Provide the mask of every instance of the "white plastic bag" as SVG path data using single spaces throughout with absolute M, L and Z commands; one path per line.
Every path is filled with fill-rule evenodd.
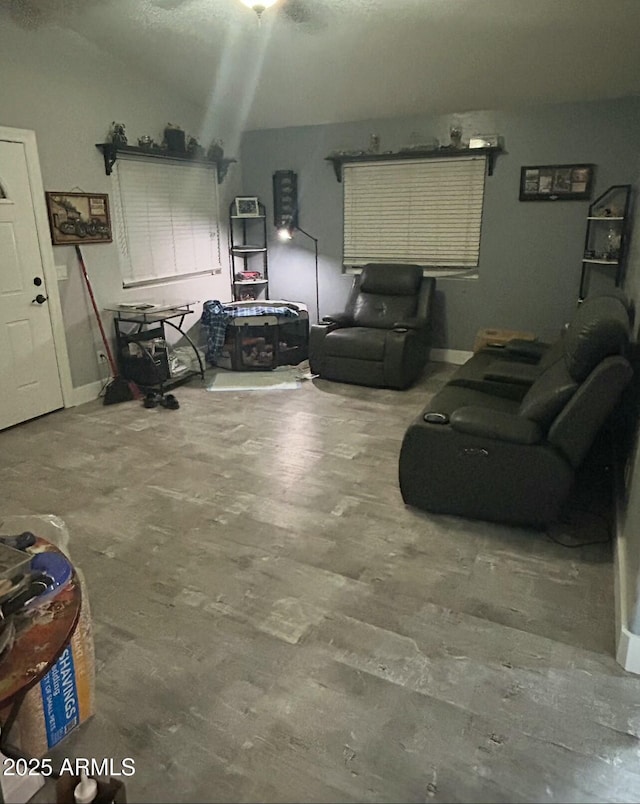
M 53 544 L 70 559 L 69 545 L 70 537 L 68 529 L 64 521 L 56 515 L 48 514 L 46 515 L 19 515 L 0 517 L 0 536 L 17 536 L 27 531 Z

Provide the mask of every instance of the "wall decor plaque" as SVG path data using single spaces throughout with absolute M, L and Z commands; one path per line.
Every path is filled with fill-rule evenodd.
M 591 196 L 593 181 L 594 164 L 572 164 L 564 165 L 526 166 L 521 168 L 520 190 L 519 201 L 589 200 Z

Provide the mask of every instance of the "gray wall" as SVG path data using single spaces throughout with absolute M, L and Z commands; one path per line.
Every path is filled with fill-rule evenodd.
M 122 65 L 71 32 L 56 28 L 25 31 L 3 17 L 0 27 L 0 63 L 2 67 L 0 87 L 0 126 L 36 130 L 44 189 L 112 193 L 112 179 L 105 175 L 103 159 L 94 144 L 105 141 L 112 120 L 125 123 L 130 142 L 134 145 L 139 135 L 150 134 L 158 141 L 167 122 L 179 124 L 206 145 L 221 134 L 209 125 L 203 112 L 174 93 L 162 90 L 154 79 Z M 83 251 L 98 303 L 101 307 L 120 300 L 146 298 L 158 302 L 192 299 L 229 298 L 230 291 L 225 229 L 222 233 L 223 274 L 169 284 L 152 289 L 123 291 L 115 244 L 87 245 Z M 59 282 L 73 386 L 77 387 L 99 380 L 100 372 L 95 352 L 100 343 L 99 335 L 77 263 L 74 248 L 54 247 L 54 261 L 67 272 L 68 278 Z M 221 188 L 221 209 L 225 221 L 229 196 L 236 194 L 240 171 L 233 167 Z M 186 326 L 197 322 L 186 320 Z
M 492 326 L 533 330 L 544 338 L 553 338 L 570 315 L 578 294 L 587 202 L 518 202 L 520 169 L 523 165 L 591 162 L 597 165 L 594 197 L 611 184 L 630 182 L 637 152 L 637 122 L 640 117 L 640 98 L 617 101 L 568 105 L 548 105 L 520 111 L 500 111 L 459 114 L 446 117 L 423 117 L 249 132 L 242 137 L 241 156 L 243 193 L 259 195 L 272 215 L 272 173 L 278 169 L 292 169 L 298 174 L 300 225 L 320 240 L 320 315 L 342 309 L 350 280 L 341 274 L 342 232 L 342 185 L 337 182 L 331 164 L 324 159 L 330 151 L 367 149 L 371 132 L 379 135 L 382 150 L 396 150 L 413 140 L 437 137 L 443 144 L 447 142 L 451 122 L 461 122 L 464 139 L 475 133 L 499 133 L 504 137 L 506 153 L 497 158 L 494 175 L 487 178 L 479 274 L 478 279 L 442 278 L 438 280 L 435 347 L 471 350 L 477 329 Z M 270 254 L 271 297 L 305 301 L 313 312 L 315 297 L 312 244 L 302 236 L 287 245 L 274 242 Z M 592 291 L 598 288 L 598 275 L 594 272 Z M 275 237 L 271 220 L 268 231 Z

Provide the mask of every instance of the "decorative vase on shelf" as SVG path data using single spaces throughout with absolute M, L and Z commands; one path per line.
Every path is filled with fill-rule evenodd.
M 164 131 L 164 138 L 167 149 L 169 152 L 178 153 L 185 153 L 186 148 L 185 133 L 179 126 L 168 124 Z
M 609 226 L 606 237 L 606 258 L 610 260 L 616 260 L 619 255 L 620 243 L 621 241 L 620 232 L 612 222 Z

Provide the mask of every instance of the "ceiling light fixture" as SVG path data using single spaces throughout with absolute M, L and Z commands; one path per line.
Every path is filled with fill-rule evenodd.
M 255 0 L 240 0 L 243 4 L 249 8 L 253 9 L 256 13 L 260 21 L 261 19 L 262 13 L 267 9 L 275 4 L 278 0 L 259 0 L 258 2 Z

